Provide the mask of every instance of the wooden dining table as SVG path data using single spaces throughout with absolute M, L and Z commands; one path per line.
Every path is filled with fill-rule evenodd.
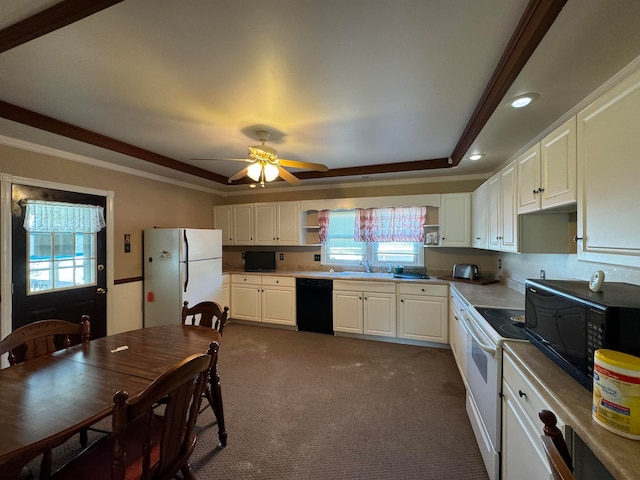
M 58 446 L 80 431 L 111 415 L 114 395 L 117 390 L 125 390 L 132 396 L 140 392 L 172 365 L 193 354 L 207 352 L 210 342 L 221 342 L 221 336 L 216 330 L 197 326 L 187 326 L 178 324 L 139 329 L 93 340 L 85 346 L 81 344 L 43 356 L 0 370 L 0 478 L 16 478 L 23 466 L 38 455 Z M 221 446 L 226 444 L 226 433 L 217 365 L 211 371 L 210 381 Z

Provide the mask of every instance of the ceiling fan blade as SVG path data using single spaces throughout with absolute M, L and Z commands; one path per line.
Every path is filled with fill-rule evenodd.
M 286 166 L 296 168 L 318 171 L 324 172 L 328 170 L 327 166 L 322 164 L 291 160 L 283 159 L 279 158 L 278 161 L 282 166 Z
M 254 160 L 247 158 L 193 158 L 190 160 L 197 161 L 233 161 L 250 162 L 254 162 Z
M 246 168 L 244 168 L 232 176 L 228 178 L 228 183 L 230 183 L 235 180 L 237 180 L 247 175 L 249 166 L 248 168 L 247 166 Z
M 292 185 L 300 185 L 301 181 L 296 177 L 292 174 L 283 168 L 279 167 L 279 176 L 288 183 Z

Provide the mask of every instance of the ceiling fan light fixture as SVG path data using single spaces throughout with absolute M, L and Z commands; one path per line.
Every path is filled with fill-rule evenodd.
M 279 172 L 278 167 L 272 164 L 268 163 L 267 163 L 263 165 L 264 173 L 264 177 L 265 181 L 270 182 L 275 180 L 279 176 Z
M 473 161 L 476 161 L 484 157 L 486 155 L 479 153 L 475 154 L 473 154 L 469 156 L 469 159 Z
M 257 182 L 259 182 L 261 179 L 262 165 L 258 162 L 256 162 L 247 167 L 247 175 L 253 180 Z

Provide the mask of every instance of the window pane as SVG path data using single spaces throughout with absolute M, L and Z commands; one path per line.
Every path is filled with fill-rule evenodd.
M 54 254 L 56 259 L 59 259 L 60 257 L 71 258 L 75 255 L 75 247 L 74 234 L 70 233 L 54 233 Z
M 29 247 L 28 276 L 28 294 L 42 293 L 53 290 L 73 288 L 96 284 L 97 261 L 96 256 L 96 243 L 97 235 L 93 233 L 27 233 Z

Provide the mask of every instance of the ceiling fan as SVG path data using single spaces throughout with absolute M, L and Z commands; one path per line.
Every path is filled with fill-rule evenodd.
M 250 164 L 235 174 L 228 178 L 229 183 L 239 179 L 246 175 L 264 187 L 266 182 L 270 182 L 280 177 L 288 183 L 292 185 L 300 185 L 301 181 L 283 167 L 290 167 L 324 172 L 328 170 L 327 166 L 320 164 L 279 158 L 276 150 L 265 145 L 266 141 L 269 139 L 270 133 L 265 130 L 258 130 L 256 134 L 262 145 L 257 146 L 249 146 L 248 158 L 242 159 L 218 159 L 221 160 L 228 160 L 248 162 Z

